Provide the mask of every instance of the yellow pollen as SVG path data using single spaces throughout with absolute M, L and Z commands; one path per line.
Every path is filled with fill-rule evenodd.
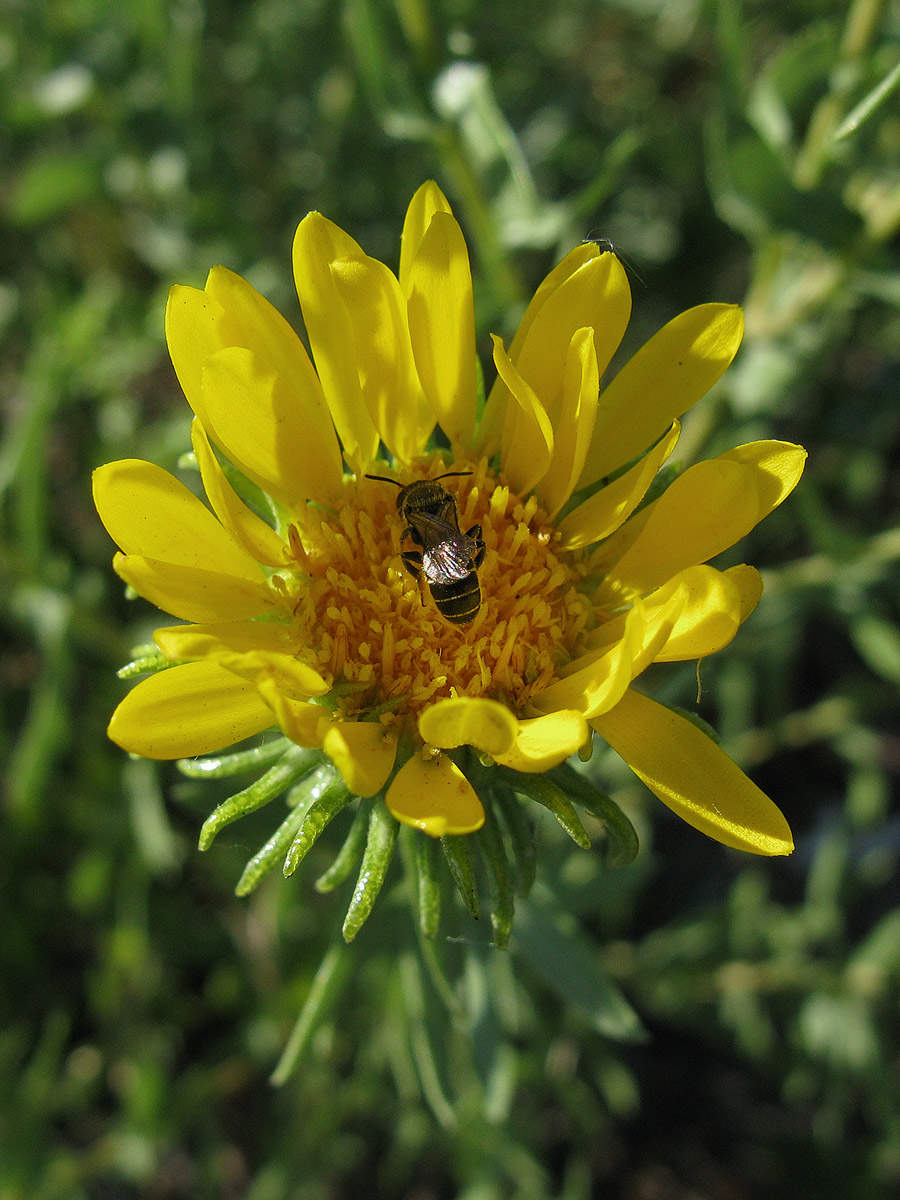
M 451 695 L 492 697 L 510 705 L 519 715 L 528 715 L 530 697 L 550 683 L 561 667 L 579 653 L 585 632 L 597 622 L 594 606 L 579 585 L 584 572 L 580 556 L 559 553 L 554 528 L 533 497 L 523 502 L 489 471 L 485 461 L 449 468 L 471 473 L 442 480 L 439 485 L 456 496 L 461 534 L 480 524 L 485 547 L 484 561 L 477 571 L 482 603 L 470 623 L 452 625 L 435 606 L 427 583 L 412 577 L 401 558 L 401 551 L 421 549 L 403 537 L 404 521 L 397 509 L 398 490 L 378 480 L 347 478 L 344 502 L 336 513 L 310 504 L 288 531 L 292 563 L 281 586 L 293 599 L 293 628 L 298 644 L 307 647 L 312 661 L 336 682 L 339 707 L 349 715 L 390 703 L 393 719 L 414 719 L 428 702 Z M 449 469 L 437 458 L 420 461 L 400 482 L 432 478 Z

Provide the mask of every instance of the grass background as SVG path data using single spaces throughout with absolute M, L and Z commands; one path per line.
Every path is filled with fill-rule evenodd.
M 718 1200 L 894 1197 L 900 1176 L 900 893 L 898 887 L 900 448 L 900 138 L 898 9 L 875 0 L 626 0 L 602 4 L 585 0 L 253 0 L 204 5 L 197 0 L 7 0 L 0 10 L 3 126 L 0 257 L 2 448 L 0 959 L 0 1200 L 183 1198 L 475 1200 Z M 214 262 L 242 272 L 296 323 L 288 250 L 298 218 L 318 207 L 374 254 L 394 263 L 407 198 L 429 176 L 447 191 L 473 246 L 482 353 L 490 330 L 509 334 L 530 291 L 556 258 L 584 237 L 609 237 L 631 270 L 635 312 L 626 353 L 682 308 L 713 299 L 745 304 L 748 336 L 734 368 L 688 420 L 680 449 L 684 462 L 763 435 L 803 442 L 811 453 L 802 488 L 734 555 L 764 568 L 768 595 L 733 647 L 704 665 L 702 709 L 731 751 L 787 813 L 798 840 L 791 859 L 762 862 L 727 851 L 678 823 L 607 756 L 599 776 L 641 825 L 642 855 L 627 871 L 609 872 L 542 822 L 540 879 L 569 939 L 536 951 L 540 928 L 504 954 L 472 945 L 464 984 L 469 1024 L 452 1023 L 429 992 L 409 940 L 400 878 L 352 949 L 348 986 L 283 1089 L 266 1082 L 342 913 L 305 872 L 235 900 L 233 884 L 267 828 L 250 821 L 200 856 L 196 832 L 217 796 L 108 745 L 104 725 L 123 689 L 114 672 L 155 623 L 148 605 L 127 603 L 109 565 L 111 547 L 89 504 L 89 471 L 103 461 L 136 454 L 172 468 L 187 445 L 188 413 L 165 352 L 161 315 L 171 282 L 200 284 Z M 660 699 L 693 705 L 697 685 L 690 664 L 655 678 Z M 627 999 L 648 1037 L 630 1042 L 609 1015 L 609 997 Z

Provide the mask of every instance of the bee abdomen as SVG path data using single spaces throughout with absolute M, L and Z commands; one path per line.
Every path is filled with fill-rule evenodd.
M 471 622 L 479 610 L 481 603 L 481 594 L 477 574 L 473 571 L 470 575 L 459 581 L 449 584 L 430 583 L 430 590 L 436 606 L 444 618 L 451 623 L 461 625 Z

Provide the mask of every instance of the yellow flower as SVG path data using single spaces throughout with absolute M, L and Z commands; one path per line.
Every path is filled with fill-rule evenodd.
M 759 600 L 762 581 L 750 565 L 720 571 L 704 563 L 742 538 L 793 489 L 803 468 L 803 449 L 782 442 L 753 442 L 691 467 L 648 503 L 647 492 L 678 439 L 678 419 L 724 372 L 741 342 L 743 316 L 735 305 L 703 304 L 669 321 L 602 389 L 600 385 L 631 315 L 629 284 L 616 256 L 591 243 L 575 248 L 541 283 L 509 347 L 492 339 L 497 377 L 479 416 L 471 270 L 463 235 L 438 187 L 430 182 L 415 193 L 404 224 L 398 277 L 318 212 L 301 221 L 294 244 L 294 274 L 315 367 L 293 329 L 246 281 L 221 266 L 211 270 L 205 289 L 173 287 L 166 314 L 167 341 L 178 377 L 195 415 L 191 440 L 210 508 L 166 471 L 138 459 L 113 462 L 94 473 L 94 497 L 103 522 L 119 548 L 114 568 L 137 592 L 185 623 L 157 630 L 154 640 L 173 666 L 140 682 L 116 709 L 108 731 L 119 746 L 153 758 L 189 757 L 221 749 L 277 724 L 290 740 L 328 755 L 355 796 L 383 795 L 393 816 L 434 836 L 478 830 L 485 818 L 481 800 L 451 750 L 472 746 L 482 759 L 527 774 L 552 769 L 599 733 L 661 799 L 692 825 L 728 845 L 763 854 L 789 853 L 792 835 L 780 811 L 698 727 L 630 686 L 649 663 L 702 658 L 727 644 Z M 449 537 L 456 541 L 468 587 L 476 569 L 481 603 L 467 624 L 448 621 L 429 593 Z M 443 476 L 434 495 L 453 498 L 423 540 L 401 493 L 382 477 L 399 486 Z M 239 497 L 220 458 L 273 500 L 271 523 Z

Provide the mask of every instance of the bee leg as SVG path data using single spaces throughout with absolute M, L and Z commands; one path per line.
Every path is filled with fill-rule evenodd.
M 423 569 L 423 561 L 421 553 L 417 551 L 406 551 L 401 553 L 400 557 L 407 572 L 414 578 L 418 580 Z
M 483 539 L 482 529 L 479 523 L 468 529 L 466 536 L 472 539 L 476 542 L 477 549 L 473 561 L 476 568 L 480 567 L 485 557 L 486 549 Z

